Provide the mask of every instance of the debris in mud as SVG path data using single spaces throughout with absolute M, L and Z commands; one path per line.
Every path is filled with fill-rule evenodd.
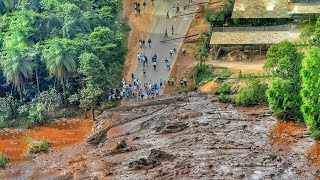
M 127 146 L 126 141 L 123 139 L 116 147 L 117 150 L 126 148 Z
M 180 116 L 179 119 L 188 119 L 195 118 L 199 117 L 203 115 L 201 112 L 199 112 L 193 111 L 195 112 L 186 113 Z
M 182 123 L 178 122 L 176 123 L 161 123 L 159 126 L 155 127 L 156 132 L 165 133 L 172 133 L 179 132 L 187 128 L 188 128 L 188 124 L 186 123 Z
M 100 132 L 95 133 L 90 137 L 88 138 L 87 142 L 92 145 L 96 146 L 100 144 L 101 143 L 105 142 L 107 139 L 107 133 L 109 129 L 110 128 L 106 128 L 99 131 Z
M 117 144 L 117 146 L 109 153 L 106 154 L 108 155 L 113 155 L 122 153 L 129 152 L 137 150 L 138 149 L 134 146 L 128 146 L 125 139 L 121 140 L 121 142 Z
M 174 159 L 175 159 L 175 155 L 170 154 L 160 150 L 152 149 L 150 154 L 147 159 L 145 158 L 140 158 L 139 160 L 133 161 L 129 163 L 129 168 L 136 169 L 149 169 L 153 168 L 158 165 L 165 161 L 170 161 Z

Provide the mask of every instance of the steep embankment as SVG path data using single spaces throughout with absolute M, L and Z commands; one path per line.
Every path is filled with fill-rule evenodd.
M 277 122 L 269 113 L 268 107 L 238 108 L 217 102 L 211 97 L 207 95 L 192 94 L 190 102 L 186 102 L 187 98 L 183 96 L 175 97 L 165 97 L 161 100 L 126 104 L 128 105 L 105 111 L 96 121 L 94 130 L 86 143 L 35 157 L 31 160 L 11 166 L 4 171 L 0 171 L 2 175 L 1 179 L 9 178 L 36 179 L 58 178 L 63 179 L 81 178 L 116 179 L 198 179 L 203 178 L 207 179 L 218 178 L 228 179 L 232 178 L 263 179 L 267 178 L 286 179 L 310 179 L 320 173 L 316 170 L 317 156 L 317 148 L 311 147 L 313 140 L 303 135 L 305 129 L 295 125 Z M 3 173 L 8 173 L 4 177 Z

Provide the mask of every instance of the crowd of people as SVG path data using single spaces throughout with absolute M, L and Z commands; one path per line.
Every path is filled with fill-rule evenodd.
M 155 82 L 150 81 L 146 83 L 140 84 L 138 78 L 135 78 L 134 74 L 131 75 L 132 79 L 131 81 L 127 83 L 124 77 L 122 77 L 122 88 L 114 88 L 108 92 L 108 98 L 110 101 L 114 101 L 120 99 L 125 99 L 130 100 L 128 99 L 140 100 L 154 98 L 159 98 L 161 89 L 163 89 L 165 85 L 172 86 L 174 86 L 174 78 L 172 77 L 165 77 L 161 78 Z
M 126 80 L 122 77 L 122 88 L 114 89 L 109 92 L 109 99 L 112 100 L 124 98 L 125 99 L 134 99 L 138 100 L 142 99 L 155 98 L 159 97 L 161 89 L 163 89 L 165 85 L 170 86 L 174 86 L 175 80 L 173 77 L 167 77 L 165 76 L 153 82 L 151 80 L 147 82 L 147 71 L 150 78 L 151 79 L 155 79 L 152 72 L 158 71 L 158 55 L 155 53 L 148 57 L 144 52 L 140 52 L 136 54 L 138 63 L 142 69 L 143 78 L 140 77 L 142 82 L 139 82 L 139 78 L 136 78 L 132 72 L 131 81 L 126 82 Z M 172 44 L 172 48 L 169 49 L 169 60 L 166 56 L 164 60 L 165 66 L 159 68 L 165 68 L 167 72 L 171 70 L 170 62 L 173 57 L 177 52 L 177 48 L 175 44 Z M 147 7 L 146 1 L 137 1 L 133 3 L 135 15 L 140 15 L 141 9 Z M 151 38 L 146 39 L 148 40 L 139 39 L 139 47 L 144 48 L 148 45 L 151 50 L 152 46 L 152 42 Z M 176 13 L 180 13 L 180 7 L 179 3 L 175 3 L 173 7 Z M 187 78 L 180 79 L 180 86 L 187 86 Z M 171 34 L 174 35 L 175 33 L 175 28 L 173 24 L 171 24 Z M 169 19 L 171 18 L 168 10 L 164 18 Z M 164 38 L 168 38 L 168 31 L 169 30 L 165 29 Z M 182 52 L 185 56 L 186 49 L 182 47 Z M 148 72 L 146 68 L 151 68 L 154 69 Z M 153 6 L 156 0 L 151 0 Z M 150 63 L 148 60 L 149 58 L 151 61 Z M 188 2 L 192 2 L 191 0 Z

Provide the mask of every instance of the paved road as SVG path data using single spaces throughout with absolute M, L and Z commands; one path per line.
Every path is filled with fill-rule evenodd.
M 182 43 L 183 39 L 174 40 L 163 43 L 159 42 L 164 40 L 164 33 L 166 28 L 168 31 L 168 36 L 167 40 L 178 37 L 184 36 L 187 32 L 189 26 L 195 14 L 188 14 L 196 11 L 196 6 L 191 6 L 184 10 L 184 5 L 187 5 L 189 1 L 187 0 L 171 0 L 166 1 L 162 0 L 155 0 L 155 9 L 152 14 L 156 18 L 155 23 L 149 36 L 152 41 L 152 46 L 150 49 L 147 44 L 146 48 L 141 48 L 141 52 L 142 52 L 146 55 L 148 59 L 149 65 L 146 66 L 146 77 L 143 76 L 143 64 L 136 61 L 136 66 L 135 77 L 139 79 L 139 83 L 143 85 L 145 82 L 149 82 L 150 80 L 154 83 L 162 78 L 170 76 L 170 71 L 167 70 L 165 62 L 165 58 L 167 57 L 170 63 L 172 70 L 176 57 L 176 53 L 170 58 L 170 49 L 173 49 L 173 43 L 176 47 L 178 53 Z M 157 62 L 157 67 L 156 71 L 154 71 L 151 59 L 156 52 L 158 57 Z M 180 4 L 180 13 L 176 13 L 173 7 L 177 2 Z M 171 27 L 173 24 L 175 32 L 172 36 L 171 32 Z M 166 19 L 166 12 L 169 10 L 170 19 Z M 202 0 L 193 0 L 193 4 L 199 2 L 205 2 Z M 171 17 L 175 15 L 181 15 L 183 16 Z M 147 37 L 146 41 L 149 39 Z M 177 83 L 177 80 L 174 81 Z

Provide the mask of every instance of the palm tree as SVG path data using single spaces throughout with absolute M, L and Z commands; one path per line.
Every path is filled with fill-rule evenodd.
M 71 41 L 67 39 L 62 39 L 56 38 L 48 41 L 43 52 L 43 56 L 47 69 L 50 74 L 51 75 L 56 77 L 60 82 L 63 88 L 63 89 L 64 102 L 66 106 L 67 101 L 66 94 L 66 85 L 68 78 L 69 74 L 74 71 L 75 71 L 76 67 L 76 63 L 75 60 L 76 58 Z
M 2 60 L 1 64 L 3 69 L 3 73 L 7 81 L 11 83 L 15 86 L 18 91 L 20 95 L 20 99 L 22 102 L 22 93 L 24 90 L 25 83 L 28 77 L 33 73 L 31 60 L 30 62 L 28 58 L 28 57 L 20 51 L 16 50 L 12 50 L 12 51 L 7 52 L 5 56 L 2 59 Z

